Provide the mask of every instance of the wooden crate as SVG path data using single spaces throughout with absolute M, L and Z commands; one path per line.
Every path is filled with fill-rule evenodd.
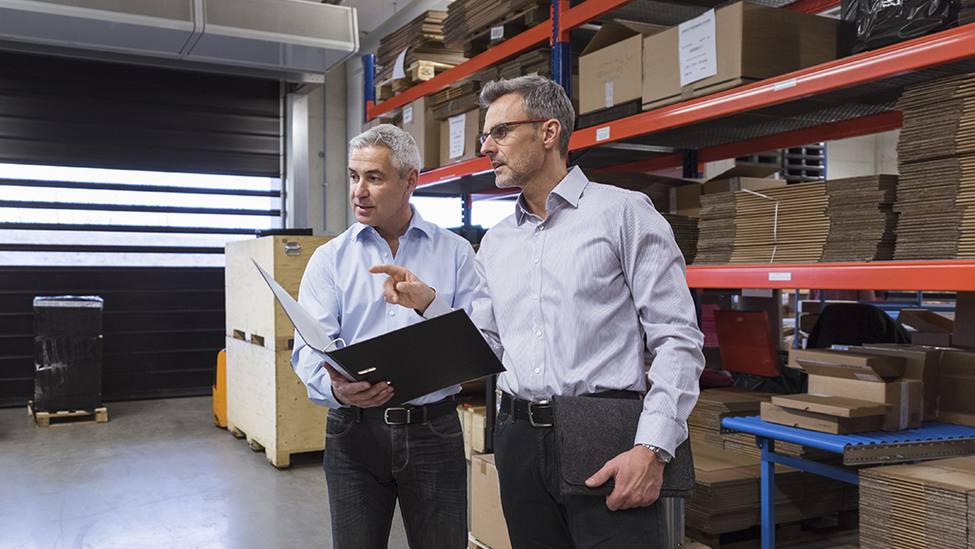
M 267 459 L 275 466 L 281 468 L 289 466 L 291 454 L 324 449 L 326 409 L 308 401 L 306 389 L 290 365 L 294 328 L 251 260 L 255 259 L 280 285 L 296 297 L 303 272 L 313 251 L 327 241 L 326 237 L 302 236 L 270 236 L 251 240 L 228 243 L 226 250 L 226 307 L 227 313 L 226 414 L 227 428 L 238 437 L 245 437 L 253 449 L 265 451 Z
M 239 438 L 245 438 L 254 451 L 264 450 L 267 458 L 276 468 L 289 467 L 291 454 L 323 450 L 325 445 L 325 429 L 327 409 L 308 400 L 306 388 L 290 365 L 291 351 L 272 351 L 247 342 L 228 337 L 226 341 L 227 349 L 227 429 Z
M 305 236 L 270 236 L 249 240 L 231 242 L 226 245 L 226 336 L 247 341 L 273 351 L 290 350 L 293 346 L 294 328 L 262 277 L 251 261 L 253 259 L 296 299 L 301 278 L 308 261 L 315 249 L 331 239 L 327 237 Z

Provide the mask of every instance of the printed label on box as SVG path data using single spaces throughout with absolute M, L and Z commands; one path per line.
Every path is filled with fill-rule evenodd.
M 679 48 L 680 82 L 681 87 L 717 74 L 716 34 L 715 25 L 715 13 L 713 9 L 700 16 L 679 25 Z
M 458 158 L 464 155 L 466 114 L 463 114 L 449 118 L 449 158 Z
M 605 106 L 608 108 L 614 106 L 613 95 L 613 81 L 607 81 L 605 84 Z
M 413 116 L 413 107 L 406 107 L 403 111 L 403 124 L 407 124 L 412 122 Z
M 495 40 L 498 39 L 503 38 L 504 34 L 504 26 L 498 27 L 491 27 L 491 40 Z

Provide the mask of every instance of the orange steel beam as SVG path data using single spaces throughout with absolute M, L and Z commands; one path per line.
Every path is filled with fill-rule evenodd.
M 482 69 L 525 51 L 534 46 L 549 41 L 552 34 L 552 24 L 550 18 L 547 23 L 540 24 L 510 39 L 463 63 L 436 76 L 368 109 L 367 114 L 368 119 L 372 119 L 405 105 L 413 100 L 430 95 L 455 83 Z
M 560 32 L 568 32 L 633 2 L 635 0 L 589 0 L 573 8 L 565 10 L 562 14 L 560 20 Z
M 692 265 L 687 267 L 687 284 L 691 288 L 828 289 L 880 288 L 904 291 L 975 291 L 975 260 L 943 260 L 939 261 L 886 261 L 867 263 L 821 263 L 799 264 L 731 265 Z
M 813 14 L 818 14 L 837 7 L 841 5 L 841 0 L 797 0 L 787 5 L 781 7 L 784 9 Z
M 575 131 L 570 144 L 570 150 L 576 150 L 608 142 L 624 140 L 669 129 L 731 115 L 873 81 L 894 75 L 975 57 L 975 23 L 875 50 L 705 97 L 639 114 L 602 125 Z
M 490 160 L 486 157 L 479 157 L 477 158 L 453 164 L 425 172 L 419 175 L 418 187 L 429 185 L 433 185 L 464 176 L 492 170 Z

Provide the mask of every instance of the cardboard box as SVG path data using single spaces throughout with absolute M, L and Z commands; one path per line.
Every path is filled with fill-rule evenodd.
M 942 422 L 975 427 L 975 398 L 971 397 L 975 394 L 975 353 L 960 351 L 953 351 L 947 350 L 943 353 L 939 368 L 939 402 L 938 419 Z
M 835 59 L 838 22 L 824 17 L 741 2 L 715 10 L 716 59 L 717 71 L 714 75 L 681 87 L 679 52 L 680 29 L 674 27 L 644 39 L 643 84 L 643 109 L 648 110 L 698 97 L 824 63 Z
M 904 358 L 899 356 L 885 356 L 830 349 L 794 349 L 789 351 L 789 367 L 800 369 L 811 375 L 821 375 L 881 383 L 886 379 L 890 380 L 901 377 L 904 373 L 905 367 Z
M 880 430 L 893 431 L 920 427 L 922 418 L 922 407 L 923 393 L 922 382 L 915 380 L 909 380 L 881 383 L 829 376 L 808 375 L 808 393 L 833 396 L 884 403 L 891 406 L 884 418 Z
M 939 367 L 942 355 L 942 350 L 933 348 L 926 348 L 907 346 L 889 346 L 885 344 L 866 344 L 862 347 L 848 347 L 860 353 L 888 356 L 899 356 L 905 359 L 905 368 L 902 379 L 920 380 L 923 385 L 923 421 L 934 421 L 938 419 Z
M 421 98 L 413 101 L 403 108 L 402 121 L 402 129 L 411 135 L 415 140 L 421 154 L 421 171 L 427 171 L 440 167 L 440 122 L 434 119 L 429 104 L 431 98 Z
M 494 454 L 472 456 L 471 471 L 471 535 L 479 541 L 494 549 L 511 549 L 506 523 L 502 510 L 497 470 L 495 465 Z
M 445 166 L 449 164 L 472 159 L 479 156 L 480 146 L 478 139 L 483 123 L 483 116 L 481 108 L 475 108 L 457 116 L 451 117 L 440 122 L 440 165 Z M 451 134 L 451 123 L 454 123 L 454 134 Z
M 388 117 L 382 116 L 380 117 L 374 118 L 366 122 L 362 126 L 362 132 L 364 132 L 371 128 L 381 124 L 391 124 L 396 125 L 397 120 L 392 117 Z
M 666 27 L 625 21 L 604 24 L 592 39 L 579 57 L 579 81 L 586 84 L 579 88 L 579 115 L 615 106 L 629 101 L 641 99 L 643 94 L 643 37 L 666 29 Z
M 685 185 L 675 186 L 670 189 L 670 205 L 669 212 L 672 214 L 678 214 L 693 217 L 700 217 L 701 204 L 700 197 L 702 193 L 702 186 L 700 183 L 692 182 Z
M 770 402 L 762 402 L 761 407 L 761 419 L 768 422 L 793 427 L 834 434 L 847 434 L 880 430 L 883 420 L 883 416 L 877 415 L 851 418 L 839 417 L 776 406 Z
M 950 319 L 925 309 L 902 309 L 898 315 L 897 322 L 915 329 L 912 333 L 912 344 L 947 347 L 952 345 L 952 334 L 954 330 L 954 322 Z
M 765 189 L 786 186 L 787 180 L 770 178 L 768 177 L 779 172 L 781 168 L 764 166 L 736 166 L 712 178 L 703 184 L 702 194 L 712 194 L 724 192 L 733 192 L 743 190 L 759 191 Z
M 884 415 L 888 410 L 888 405 L 884 403 L 826 395 L 805 393 L 792 395 L 776 395 L 771 398 L 771 403 L 780 407 L 838 417 L 849 418 Z
M 953 344 L 960 347 L 971 348 L 975 348 L 975 292 L 969 291 L 967 292 L 957 292 L 956 296 L 953 338 Z

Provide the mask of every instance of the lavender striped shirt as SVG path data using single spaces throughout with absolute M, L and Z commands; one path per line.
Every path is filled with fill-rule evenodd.
M 585 395 L 610 390 L 646 391 L 651 383 L 635 442 L 656 445 L 672 454 L 687 435 L 686 421 L 699 395 L 698 380 L 704 366 L 702 333 L 698 330 L 693 301 L 686 283 L 685 264 L 669 226 L 644 194 L 591 182 L 579 168 L 573 168 L 547 198 L 545 220 L 527 211 L 520 197 L 514 214 L 489 230 L 474 261 L 480 281 L 474 296 L 472 318 L 508 370 L 499 378 L 499 388 L 521 398 L 538 401 L 557 395 Z M 653 368 L 645 375 L 643 338 L 653 357 Z M 426 316 L 439 314 L 431 309 Z

